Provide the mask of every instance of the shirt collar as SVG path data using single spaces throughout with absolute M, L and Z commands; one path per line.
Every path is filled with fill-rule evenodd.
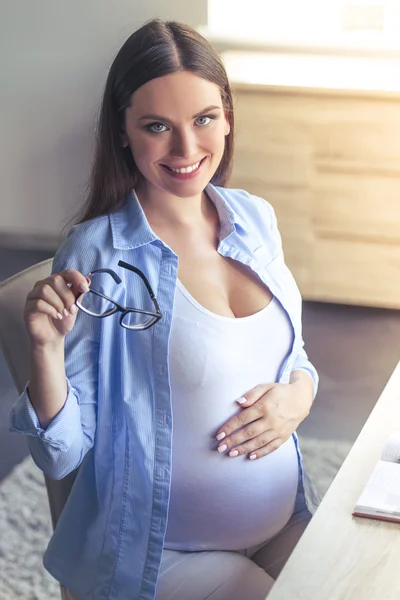
M 141 206 L 134 190 L 132 190 L 124 204 L 117 211 L 110 213 L 109 217 L 114 248 L 119 249 L 134 249 L 152 242 L 159 239 L 152 230 Z
M 150 226 L 134 190 L 132 190 L 122 207 L 109 215 L 110 224 L 112 233 L 113 245 L 115 249 L 134 249 L 153 242 L 159 239 Z M 221 225 L 220 230 L 220 241 L 224 240 L 230 235 L 236 231 L 236 225 L 244 229 L 245 225 L 240 216 L 235 213 L 220 191 L 213 184 L 208 184 L 205 191 L 217 209 Z

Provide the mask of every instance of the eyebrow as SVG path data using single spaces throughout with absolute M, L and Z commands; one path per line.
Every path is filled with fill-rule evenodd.
M 170 122 L 170 120 L 164 117 L 159 115 L 149 114 L 150 115 L 145 115 L 140 117 L 138 120 L 152 120 L 166 122 Z M 209 106 L 204 109 L 192 117 L 194 119 L 206 113 L 216 109 L 221 110 L 221 106 Z

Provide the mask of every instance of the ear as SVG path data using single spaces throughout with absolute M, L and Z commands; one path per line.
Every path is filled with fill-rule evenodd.
M 126 133 L 124 129 L 121 129 L 120 132 L 120 139 L 121 145 L 124 149 L 125 148 L 129 146 L 129 141 Z

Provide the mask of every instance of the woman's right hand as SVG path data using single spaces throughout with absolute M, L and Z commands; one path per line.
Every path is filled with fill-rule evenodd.
M 38 346 L 45 346 L 63 342 L 64 338 L 73 328 L 78 310 L 75 301 L 81 294 L 89 290 L 88 281 L 80 272 L 72 269 L 68 269 L 52 275 L 35 283 L 34 287 L 27 297 L 24 312 L 25 322 L 32 344 Z

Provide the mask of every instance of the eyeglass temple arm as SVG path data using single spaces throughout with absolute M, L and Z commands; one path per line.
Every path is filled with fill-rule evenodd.
M 116 283 L 119 284 L 123 281 L 121 279 L 113 270 L 106 268 L 100 268 L 88 273 L 88 275 L 89 279 L 92 274 L 104 272 L 110 274 Z
M 121 260 L 118 263 L 118 265 L 129 270 L 134 272 L 141 277 L 146 286 L 147 289 L 151 297 L 151 298 L 158 308 L 158 304 L 153 291 L 151 287 L 149 282 L 144 274 L 144 273 L 137 268 Z
M 141 277 L 150 295 L 152 300 L 155 298 L 154 293 L 148 280 L 146 276 L 141 270 L 134 266 L 121 260 L 118 261 L 118 266 L 128 270 L 132 271 Z

